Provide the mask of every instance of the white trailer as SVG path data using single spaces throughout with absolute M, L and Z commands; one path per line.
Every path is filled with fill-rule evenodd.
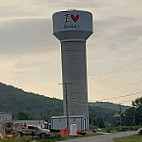
M 66 122 L 67 122 L 66 116 L 55 116 L 51 117 L 51 130 L 65 130 L 67 126 Z M 87 126 L 88 128 L 87 123 L 88 125 L 87 118 L 84 116 L 69 116 L 69 126 L 72 124 L 76 124 L 77 126 L 77 130 L 87 130 Z

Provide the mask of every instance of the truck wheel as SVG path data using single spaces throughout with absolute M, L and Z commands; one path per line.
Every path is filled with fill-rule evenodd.
M 46 136 L 46 134 L 45 133 L 41 133 L 40 138 L 45 138 Z

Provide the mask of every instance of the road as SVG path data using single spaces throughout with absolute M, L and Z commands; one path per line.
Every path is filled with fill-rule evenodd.
M 134 131 L 129 131 L 131 132 L 123 132 L 115 133 L 111 134 L 107 133 L 104 135 L 93 136 L 82 138 L 72 139 L 64 141 L 60 141 L 63 142 L 111 142 L 114 138 L 118 138 L 125 137 L 136 134 L 138 132 Z

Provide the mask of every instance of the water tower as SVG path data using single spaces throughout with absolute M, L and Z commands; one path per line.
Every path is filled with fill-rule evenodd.
M 53 14 L 53 33 L 55 37 L 59 39 L 61 43 L 62 68 L 63 93 L 64 111 L 64 115 L 67 115 L 67 113 L 71 116 L 76 116 L 81 115 L 86 116 L 89 121 L 88 104 L 87 82 L 87 74 L 86 53 L 86 41 L 90 36 L 93 32 L 92 21 L 92 15 L 91 13 L 87 11 L 73 10 L 69 10 L 67 11 L 63 11 L 57 12 Z M 68 100 L 68 109 L 66 109 L 67 102 Z

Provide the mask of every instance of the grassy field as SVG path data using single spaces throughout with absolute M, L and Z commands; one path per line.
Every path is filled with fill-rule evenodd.
M 73 137 L 69 136 L 71 137 L 64 137 L 54 138 L 40 139 L 32 139 L 32 137 L 27 137 L 27 136 L 15 138 L 11 138 L 2 140 L 0 140 L 0 142 L 51 142 L 65 140 L 69 139 L 73 139 L 81 137 L 93 136 L 97 135 L 101 135 L 101 133 L 94 133 L 91 131 L 89 131 L 85 134 L 87 135 L 80 135 Z
M 2 142 L 25 142 L 32 141 L 32 138 L 26 137 L 19 138 L 21 137 L 17 138 L 11 138 L 0 140 Z
M 123 138 L 115 139 L 114 140 L 113 142 L 142 142 L 142 135 L 135 135 L 127 137 Z
M 2 142 L 53 142 L 59 140 L 57 141 L 61 140 L 64 140 L 64 138 L 52 139 L 33 139 L 29 137 L 24 137 L 20 138 L 12 138 L 8 139 L 0 140 Z

